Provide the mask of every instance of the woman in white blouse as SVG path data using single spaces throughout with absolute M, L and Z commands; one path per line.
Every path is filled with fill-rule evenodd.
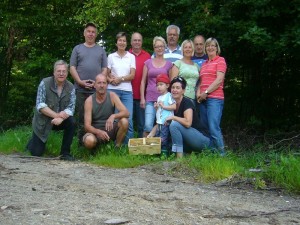
M 135 59 L 134 55 L 126 51 L 127 44 L 126 33 L 124 32 L 119 32 L 116 36 L 116 41 L 117 51 L 108 55 L 108 80 L 109 84 L 107 89 L 116 93 L 120 98 L 122 102 L 130 113 L 129 118 L 129 126 L 127 134 L 124 143 L 127 144 L 129 139 L 133 138 L 134 134 L 132 117 L 133 109 L 133 96 L 132 89 L 131 80 L 134 79 L 136 66 Z

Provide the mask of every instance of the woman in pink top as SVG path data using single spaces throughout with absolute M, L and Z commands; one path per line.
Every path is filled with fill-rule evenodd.
M 225 75 L 227 67 L 226 63 L 224 58 L 219 56 L 221 52 L 218 42 L 215 38 L 208 38 L 205 43 L 205 52 L 208 56 L 208 60 L 202 64 L 200 72 L 200 86 L 197 92 L 197 101 L 201 103 L 199 107 L 201 124 L 206 131 L 208 131 L 209 135 L 211 139 L 211 144 L 215 149 L 219 151 L 221 155 L 225 155 L 223 138 L 221 130 L 220 125 L 224 103 L 224 95 L 223 88 Z
M 145 116 L 144 135 L 145 138 L 152 130 L 156 115 L 156 111 L 154 107 L 154 102 L 156 102 L 159 95 L 160 95 L 157 90 L 156 85 L 156 77 L 160 74 L 169 74 L 172 67 L 172 63 L 164 59 L 164 52 L 166 47 L 166 43 L 164 38 L 156 36 L 153 41 L 153 46 L 155 54 L 155 58 L 148 59 L 145 63 L 143 70 L 143 74 L 141 82 L 140 91 L 141 96 L 140 105 L 143 108 L 145 108 Z

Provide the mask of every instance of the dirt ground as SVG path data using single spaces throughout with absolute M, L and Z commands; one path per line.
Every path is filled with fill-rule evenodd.
M 29 224 L 74 224 L 78 225 L 97 224 L 159 225 L 232 224 L 246 225 L 277 224 L 300 224 L 300 196 L 284 195 L 277 191 L 260 191 L 250 188 L 246 188 L 201 184 L 187 178 L 178 178 L 170 176 L 167 172 L 171 167 L 166 162 L 159 171 L 150 166 L 131 169 L 113 169 L 95 166 L 80 162 L 68 162 L 57 160 L 51 160 L 31 158 L 23 158 L 17 155 L 0 155 L 0 224 L 6 225 Z

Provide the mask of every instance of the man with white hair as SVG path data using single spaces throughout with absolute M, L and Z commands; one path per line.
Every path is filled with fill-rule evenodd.
M 167 60 L 173 63 L 177 60 L 179 60 L 183 57 L 182 54 L 180 46 L 178 43 L 180 33 L 180 29 L 178 26 L 174 25 L 169 25 L 166 30 L 167 42 L 167 47 L 165 48 L 164 57 Z M 152 56 L 152 58 L 155 57 L 155 52 Z
M 181 49 L 178 43 L 178 41 L 180 33 L 180 29 L 178 26 L 174 25 L 169 25 L 166 30 L 167 40 L 167 46 L 165 50 L 164 57 L 167 60 L 171 61 L 172 63 L 182 58 L 183 57 L 182 54 Z
M 45 78 L 40 82 L 37 93 L 36 105 L 32 122 L 33 134 L 26 147 L 27 150 L 34 156 L 42 156 L 46 149 L 46 144 L 51 130 L 64 130 L 60 153 L 60 159 L 64 160 L 73 161 L 74 159 L 70 152 L 70 150 L 75 130 L 75 120 L 73 116 L 74 114 L 76 97 L 75 93 L 75 89 L 72 83 L 67 80 L 68 72 L 68 64 L 62 60 L 58 60 L 54 65 L 53 76 Z

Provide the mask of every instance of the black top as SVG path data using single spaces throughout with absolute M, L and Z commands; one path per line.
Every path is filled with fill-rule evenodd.
M 193 118 L 191 127 L 195 128 L 196 129 L 201 132 L 199 118 L 198 119 L 198 114 L 195 108 L 194 102 L 190 99 L 185 97 L 184 96 L 177 111 L 175 109 L 174 114 L 175 116 L 182 117 L 183 119 L 184 115 L 184 111 L 191 108 L 193 111 Z

